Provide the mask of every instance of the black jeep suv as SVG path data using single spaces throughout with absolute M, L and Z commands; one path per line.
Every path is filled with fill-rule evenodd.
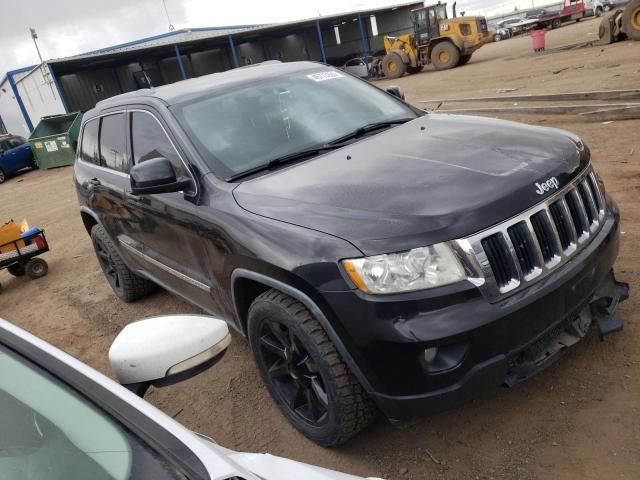
M 601 337 L 622 327 L 615 306 L 628 295 L 626 285 L 615 281 L 612 268 L 618 252 L 619 212 L 590 163 L 590 151 L 580 139 L 567 132 L 491 119 L 425 113 L 403 102 L 398 88 L 386 92 L 336 69 L 309 62 L 246 67 L 107 99 L 85 114 L 74 173 L 81 213 L 107 280 L 119 298 L 130 302 L 148 294 L 155 283 L 214 315 L 222 317 L 248 338 L 257 366 L 271 394 L 288 419 L 307 436 L 322 445 L 338 445 L 359 431 L 380 411 L 393 420 L 409 419 L 459 404 L 486 387 L 519 382 L 548 365 L 596 324 Z

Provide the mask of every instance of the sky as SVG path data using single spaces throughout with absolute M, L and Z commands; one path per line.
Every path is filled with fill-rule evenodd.
M 161 0 L 0 0 L 0 43 L 2 50 L 0 57 L 0 78 L 6 71 L 38 63 L 38 58 L 28 27 L 35 28 L 39 37 L 38 42 L 43 59 L 59 58 L 167 32 L 170 26 Z M 406 0 L 241 0 L 237 1 L 219 0 L 164 0 L 171 22 L 176 29 L 198 27 L 280 22 L 402 3 Z M 458 12 L 465 11 L 469 14 L 489 14 L 513 11 L 515 5 L 521 8 L 548 4 L 553 0 L 458 0 Z

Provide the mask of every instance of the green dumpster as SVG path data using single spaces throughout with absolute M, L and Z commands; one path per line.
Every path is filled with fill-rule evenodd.
M 28 140 L 34 155 L 36 163 L 40 169 L 47 169 L 74 164 L 75 152 L 82 116 L 80 112 L 69 113 L 69 114 L 45 116 L 41 120 L 31 135 Z

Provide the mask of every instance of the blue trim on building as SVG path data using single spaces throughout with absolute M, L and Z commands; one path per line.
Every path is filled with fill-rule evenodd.
M 174 45 L 175 49 L 176 56 L 178 64 L 182 79 L 185 80 L 188 78 L 186 74 L 186 73 L 182 59 L 182 58 L 178 45 Z
M 327 62 L 326 54 L 323 40 L 322 33 L 319 20 L 316 20 L 316 27 L 318 38 L 320 48 L 322 57 L 322 61 L 326 64 Z
M 229 41 L 229 45 L 231 50 L 234 68 L 236 68 L 240 67 L 239 61 L 237 55 L 235 46 L 233 38 L 230 34 L 228 37 Z
M 55 73 L 51 67 L 47 64 L 47 68 L 48 68 L 51 76 L 56 88 L 65 113 L 69 113 L 69 109 L 67 104 L 61 87 L 57 77 Z
M 14 74 L 21 73 L 27 71 L 27 69 L 21 69 L 19 70 L 7 72 L 7 78 L 11 87 L 17 102 L 26 124 L 30 132 L 33 132 L 34 128 L 25 106 L 21 98 L 17 88 L 16 83 L 13 77 Z
M 187 28 L 152 36 L 146 37 L 132 41 L 82 53 L 74 56 L 81 56 L 102 53 L 109 53 L 110 51 L 133 46 L 181 34 L 191 31 L 193 32 L 212 31 L 255 28 L 264 26 L 264 24 L 252 24 L 248 25 L 238 25 L 214 27 L 207 27 Z
M 368 61 L 369 51 L 362 22 L 361 15 L 357 15 L 357 19 L 360 36 L 362 49 L 363 49 L 363 55 L 367 71 L 367 77 L 371 77 L 371 73 L 369 63 Z

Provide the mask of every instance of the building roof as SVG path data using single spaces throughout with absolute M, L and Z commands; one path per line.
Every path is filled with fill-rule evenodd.
M 369 15 L 405 7 L 418 5 L 423 2 L 414 0 L 387 6 L 354 11 L 293 21 L 271 24 L 244 25 L 183 29 L 105 48 L 73 56 L 49 60 L 46 62 L 53 64 L 71 62 L 86 59 L 93 59 L 97 57 L 112 56 L 122 53 L 126 53 L 166 46 L 178 45 L 196 40 L 204 40 L 222 37 L 261 33 L 282 28 L 290 28 L 300 25 L 311 24 L 317 21 L 326 22 L 335 21 L 364 14 Z

